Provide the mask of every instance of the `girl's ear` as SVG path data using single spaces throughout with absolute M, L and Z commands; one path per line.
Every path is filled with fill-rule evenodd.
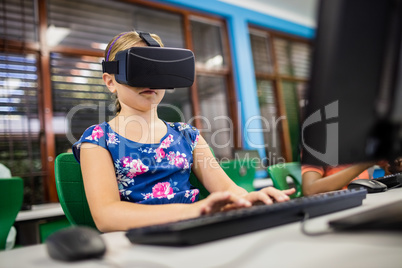
M 110 92 L 115 93 L 116 91 L 115 83 L 116 83 L 113 78 L 113 76 L 107 73 L 103 73 L 102 77 L 105 84 L 108 88 Z

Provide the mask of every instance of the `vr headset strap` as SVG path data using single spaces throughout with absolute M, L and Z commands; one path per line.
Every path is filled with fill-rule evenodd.
M 154 39 L 151 37 L 149 33 L 145 32 L 136 31 L 138 32 L 140 37 L 146 42 L 148 46 L 156 47 L 160 47 L 159 43 Z
M 109 62 L 102 61 L 102 69 L 103 73 L 115 74 L 119 74 L 118 61 L 107 61 Z
M 102 69 L 103 73 L 115 74 L 119 74 L 118 62 L 116 61 L 106 61 L 108 62 L 102 61 Z M 160 47 L 159 43 L 154 39 L 148 34 L 150 33 L 137 31 L 142 40 L 149 46 L 156 47 Z

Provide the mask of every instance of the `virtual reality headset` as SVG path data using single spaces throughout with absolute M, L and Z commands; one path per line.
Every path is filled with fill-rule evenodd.
M 170 48 L 162 47 L 147 33 L 139 32 L 140 36 L 148 45 L 148 47 L 133 47 L 117 53 L 114 61 L 102 61 L 103 71 L 110 74 L 115 74 L 115 78 L 118 83 L 128 85 L 134 87 L 143 87 L 153 89 L 170 89 L 182 87 L 188 87 L 192 85 L 194 81 L 194 75 L 195 71 L 194 56 L 193 52 L 187 49 Z

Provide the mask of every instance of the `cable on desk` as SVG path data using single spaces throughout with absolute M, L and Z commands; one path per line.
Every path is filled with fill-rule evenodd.
M 387 189 L 388 190 L 389 190 L 401 187 L 402 185 L 400 182 L 399 184 L 398 184 Z
M 327 234 L 332 233 L 334 233 L 334 230 L 331 228 L 330 228 L 327 230 L 326 231 L 314 232 L 307 231 L 306 227 L 306 223 L 309 218 L 310 217 L 308 212 L 304 212 L 304 216 L 301 222 L 301 232 L 306 235 L 309 236 L 318 236 Z

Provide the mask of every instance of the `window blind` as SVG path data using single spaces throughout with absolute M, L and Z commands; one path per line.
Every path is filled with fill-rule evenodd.
M 30 204 L 41 203 L 43 200 L 42 176 L 43 176 L 41 160 L 40 139 L 40 135 L 41 129 L 38 112 L 38 91 L 37 60 L 35 54 L 18 54 L 0 53 L 0 162 L 10 169 L 13 176 L 18 176 L 24 178 L 24 204 Z
M 78 139 L 87 127 L 105 121 L 109 121 L 114 113 L 114 106 L 112 98 L 112 94 L 104 85 L 102 78 L 101 58 L 85 56 L 69 56 L 58 53 L 51 53 L 51 73 L 54 121 L 53 124 L 55 134 L 70 140 L 69 148 L 71 143 Z M 74 136 L 67 136 L 70 134 Z
M 273 82 L 268 80 L 257 79 L 257 93 L 260 107 L 260 111 L 262 118 L 262 124 L 264 139 L 266 146 L 268 163 L 267 164 L 271 165 L 279 163 L 279 159 L 282 155 L 281 150 L 281 138 L 280 140 L 281 127 L 280 120 L 284 120 L 278 118 L 277 105 L 275 96 L 274 91 Z
M 269 36 L 266 34 L 261 34 L 251 33 L 250 36 L 251 45 L 253 58 L 254 67 L 256 72 L 260 72 L 264 73 L 273 74 L 273 62 L 270 49 L 269 40 Z
M 184 47 L 184 41 L 181 23 L 181 18 L 179 15 L 162 12 L 118 1 L 104 0 L 95 1 L 91 0 L 49 0 L 48 4 L 49 22 L 49 27 L 48 31 L 58 33 L 64 32 L 64 36 L 58 44 L 66 46 L 79 48 L 104 50 L 111 39 L 116 35 L 122 32 L 136 30 L 147 31 L 158 34 L 161 38 L 165 46 L 176 47 Z M 52 40 L 51 34 L 47 39 Z
M 35 6 L 35 0 L 0 0 L 0 38 L 9 40 L 26 41 L 37 41 L 37 19 L 36 14 L 34 10 Z
M 279 68 L 279 73 L 282 75 L 286 75 L 298 77 L 303 78 L 308 78 L 310 69 L 310 57 L 311 52 L 308 44 L 293 41 L 280 38 L 274 38 L 274 43 L 275 53 L 277 60 Z

